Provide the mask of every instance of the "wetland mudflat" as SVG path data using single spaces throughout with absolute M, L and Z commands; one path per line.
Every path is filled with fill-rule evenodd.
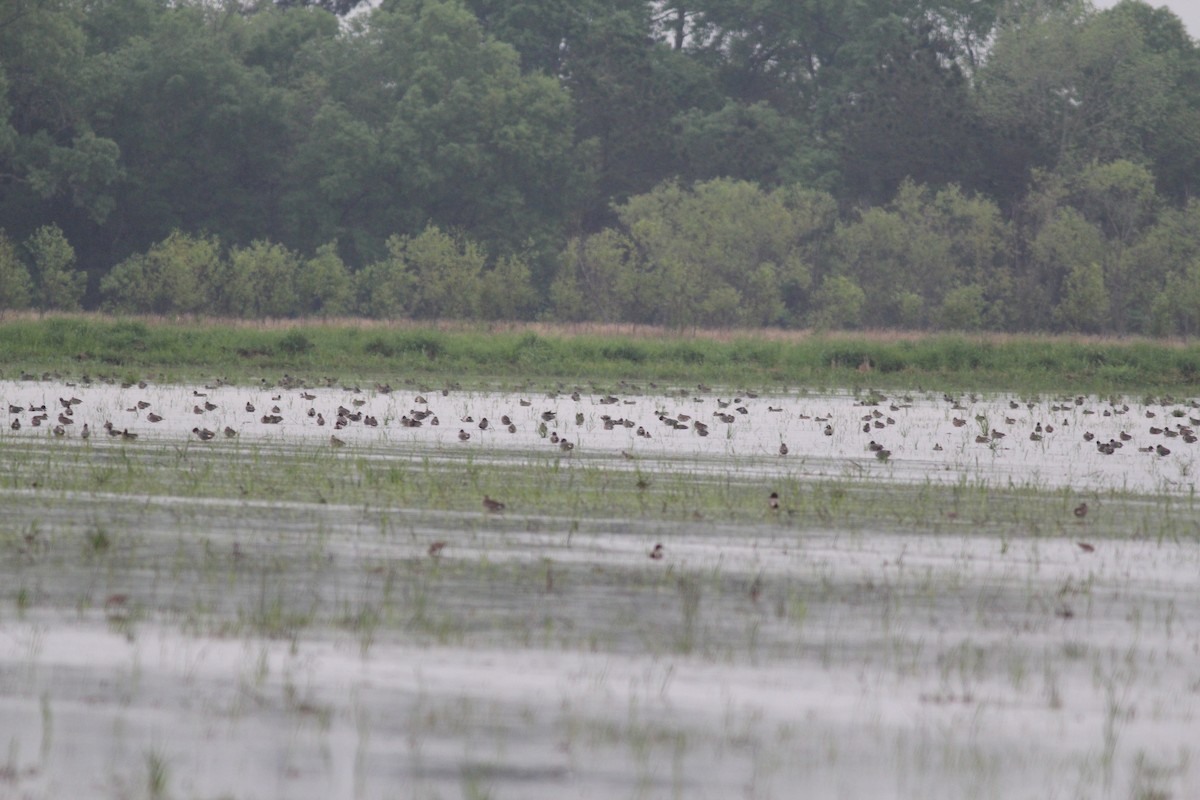
M 5 428 L 0 537 L 0 734 L 8 750 L 0 790 L 16 797 L 791 797 L 1191 797 L 1200 792 L 1194 745 L 1200 685 L 1200 520 L 1190 494 L 1192 447 L 1172 436 L 1168 455 L 1136 450 L 1166 440 L 1148 427 L 1189 426 L 1189 404 L 994 398 L 795 396 L 751 398 L 697 394 L 554 397 L 455 392 L 416 405 L 412 392 L 225 387 L 68 387 L 36 382 L 2 385 L 20 429 Z M 28 408 L 79 397 L 63 437 L 31 426 Z M 339 405 L 380 425 L 346 424 L 341 449 L 328 444 Z M 428 408 L 442 424 L 405 428 L 399 419 Z M 1132 439 L 1110 457 L 1094 446 L 1125 431 Z M 518 431 L 478 429 L 507 414 Z M 236 432 L 200 442 L 192 427 Z M 885 462 L 864 447 L 872 439 L 892 452 Z M 485 493 L 507 502 L 498 513 L 480 504 Z M 108 437 L 105 421 L 139 438 Z

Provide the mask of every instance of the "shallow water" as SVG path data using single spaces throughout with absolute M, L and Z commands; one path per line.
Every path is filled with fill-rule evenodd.
M 385 506 L 17 487 L 5 483 L 0 540 L 0 740 L 9 756 L 0 772 L 0 797 L 150 797 L 152 774 L 170 797 L 302 798 L 473 797 L 1111 797 L 1200 795 L 1195 736 L 1200 699 L 1200 518 L 1185 508 L 1169 530 L 1153 528 L 1164 508 L 1157 498 L 1105 498 L 1105 511 L 1040 532 L 987 523 L 928 532 L 870 514 L 850 529 L 773 518 L 758 522 L 561 516 L 532 509 L 500 515 Z M 0 385 L 0 398 L 20 406 L 79 396 L 71 432 L 59 438 L 29 425 L 2 431 L 5 452 L 51 466 L 60 448 L 89 448 L 88 458 L 138 459 L 148 468 L 175 469 L 167 443 L 179 442 L 220 460 L 325 448 L 332 431 L 304 415 L 310 405 L 330 417 L 357 398 L 380 426 L 348 425 L 340 452 L 369 463 L 429 458 L 455 469 L 469 460 L 521 464 L 531 450 L 613 469 L 685 469 L 699 481 L 783 474 L 909 482 L 927 479 L 1174 492 L 1187 491 L 1193 448 L 1173 438 L 1168 457 L 1136 452 L 1175 407 L 1044 402 L 1011 410 L 1007 397 L 953 404 L 932 396 L 862 408 L 852 396 L 742 398 L 747 411 L 705 437 L 661 424 L 655 411 L 711 417 L 717 399 L 639 397 L 612 405 L 580 399 L 460 393 L 428 398 L 442 425 L 400 428 L 413 396 L 327 389 L 305 402 L 296 390 L 201 389 L 218 409 L 194 415 L 194 387 L 72 387 L 25 383 Z M 1124 429 L 1135 437 L 1111 457 L 1081 439 L 1085 429 L 1106 440 Z M 508 413 L 519 432 L 482 431 L 459 419 Z M 1010 434 L 996 445 L 975 445 L 979 413 Z M 189 432 L 196 426 L 236 428 L 239 436 L 200 444 Z M 603 426 L 602 414 L 637 419 L 652 435 Z M 140 434 L 132 443 L 103 435 L 105 420 Z M 1122 509 L 1150 519 L 1135 532 L 1119 530 Z M 871 438 L 893 450 L 886 464 L 862 449 Z M 861 416 L 880 410 L 884 427 L 863 435 Z M 1028 430 L 1053 418 L 1056 431 L 1033 443 Z M 577 445 L 567 454 L 545 440 L 555 431 Z M 257 420 L 277 403 L 284 422 L 266 426 Z M 544 439 L 535 428 L 546 410 L 558 412 Z M 86 444 L 76 432 L 85 420 L 95 432 Z M 646 558 L 654 543 L 664 544 L 662 560 Z
M 328 443 L 331 436 L 374 457 L 457 457 L 469 453 L 493 460 L 534 451 L 551 452 L 566 439 L 571 457 L 613 459 L 632 455 L 645 468 L 687 460 L 699 470 L 724 471 L 732 458 L 740 469 L 772 475 L 784 467 L 801 475 L 875 478 L 892 482 L 982 482 L 994 485 L 1145 493 L 1193 493 L 1200 447 L 1172 434 L 1200 425 L 1200 410 L 1193 401 L 1164 404 L 1079 398 L 1026 400 L 1001 395 L 984 397 L 892 396 L 869 405 L 851 394 L 742 397 L 706 395 L 630 395 L 607 405 L 602 394 L 528 396 L 483 392 L 352 391 L 344 388 L 278 390 L 219 387 L 76 385 L 0 381 L 0 405 L 45 407 L 50 419 L 34 428 L 31 411 L 9 414 L 22 428 L 0 430 L 4 439 L 54 438 L 50 431 L 62 409 L 60 398 L 81 400 L 62 440 L 65 447 L 88 422 L 94 445 L 106 442 L 105 423 L 150 442 L 187 441 L 196 427 L 214 432 L 213 447 L 223 444 L 226 427 L 240 439 L 283 448 Z M 355 421 L 335 431 L 339 407 L 378 420 L 377 428 Z M 419 428 L 402 425 L 415 411 L 432 414 Z M 1121 443 L 1111 456 L 1099 452 L 1098 442 Z M 891 453 L 885 463 L 868 446 L 872 441 Z M 510 417 L 516 433 L 508 433 L 499 420 Z M 276 425 L 261 422 L 268 413 L 283 418 Z M 708 425 L 708 436 L 697 435 L 696 421 Z M 633 424 L 605 426 L 605 417 Z M 676 421 L 683 429 L 663 423 L 663 417 Z M 149 422 L 151 412 L 163 417 L 159 423 Z M 733 422 L 724 422 L 714 414 L 729 414 Z M 322 427 L 310 409 L 326 418 Z

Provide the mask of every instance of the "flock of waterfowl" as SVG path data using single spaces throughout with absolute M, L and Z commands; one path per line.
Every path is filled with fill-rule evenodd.
M 371 388 L 341 385 L 310 386 L 287 378 L 281 383 L 248 388 L 219 383 L 201 388 L 150 386 L 144 383 L 115 386 L 48 381 L 0 382 L 0 397 L 8 397 L 9 427 L 15 434 L 87 439 L 93 436 L 127 442 L 144 435 L 156 440 L 185 435 L 199 441 L 279 435 L 313 441 L 320 435 L 334 448 L 365 441 L 396 441 L 396 429 L 433 431 L 406 434 L 405 439 L 423 439 L 440 446 L 535 447 L 546 444 L 569 456 L 582 443 L 587 453 L 629 457 L 702 448 L 701 442 L 719 431 L 717 451 L 784 458 L 853 458 L 856 452 L 885 463 L 897 452 L 906 460 L 936 463 L 937 453 L 983 445 L 996 454 L 1015 452 L 1031 460 L 1060 447 L 1054 442 L 1081 441 L 1107 457 L 1124 450 L 1166 457 L 1177 447 L 1196 443 L 1200 403 L 1164 398 L 1149 400 L 1133 409 L 1126 403 L 1078 396 L 1051 400 L 984 400 L 970 396 L 890 397 L 874 392 L 854 397 L 774 395 L 766 402 L 749 390 L 719 397 L 707 386 L 648 395 L 638 387 L 624 386 L 622 398 L 608 391 L 559 389 L 540 396 L 420 389 L 404 392 L 380 383 Z M 513 446 L 501 443 L 512 435 Z
M 198 423 L 190 432 L 201 441 L 211 441 L 221 435 L 231 439 L 248 426 L 304 422 L 333 429 L 330 445 L 346 444 L 336 433 L 354 425 L 376 428 L 394 423 L 403 428 L 438 427 L 442 422 L 424 392 L 415 394 L 409 408 L 397 416 L 394 402 L 385 412 L 368 413 L 364 408 L 370 401 L 359 386 L 342 386 L 342 392 L 350 394 L 349 407 L 339 402 L 334 408 L 318 409 L 317 400 L 330 401 L 331 394 L 319 395 L 302 386 L 291 391 L 307 405 L 303 419 L 287 419 L 279 403 L 285 399 L 284 390 L 270 394 L 270 405 L 260 412 L 254 398 L 244 401 L 237 422 L 213 429 Z M 652 422 L 602 412 L 597 419 L 602 430 L 635 429 L 638 438 L 653 439 L 655 430 L 690 431 L 701 438 L 709 436 L 715 423 L 728 426 L 752 416 L 752 401 L 759 397 L 753 392 L 738 393 L 729 399 L 705 398 L 684 390 L 657 400 Z M 1008 407 L 1014 414 L 1023 408 L 1047 419 L 1025 420 L 1006 414 L 1002 422 L 1010 427 L 1029 422 L 1028 439 L 1036 443 L 1072 427 L 1065 415 L 1060 426 L 1050 420 L 1067 411 L 1099 418 L 1120 417 L 1130 412 L 1129 405 L 1111 403 L 1099 410 L 1085 406 L 1086 398 L 1081 396 L 1054 401 L 1046 410 L 1033 401 L 1008 400 Z M 8 403 L 11 431 L 38 427 L 57 437 L 69 436 L 77 422 L 76 412 L 85 401 L 73 394 L 51 403 Z M 1160 401 L 1169 422 L 1147 425 L 1147 434 L 1188 444 L 1196 443 L 1195 426 L 1200 426 L 1200 405 L 1194 399 L 1182 403 L 1166 397 Z M 897 424 L 894 415 L 912 407 L 910 396 L 897 402 L 875 392 L 855 402 L 864 411 L 858 421 L 863 434 L 878 434 Z M 457 439 L 467 443 L 479 432 L 517 433 L 520 421 L 512 410 L 501 413 L 498 426 L 482 415 L 477 419 L 469 412 L 460 416 Z M 535 411 L 532 424 L 538 435 L 567 453 L 576 445 L 560 432 L 558 407 Z M 585 397 L 578 388 L 568 393 L 550 392 L 546 399 L 556 402 L 565 395 L 581 409 L 593 404 L 603 407 L 640 404 L 638 399 L 622 399 L 610 393 Z M 208 419 L 211 412 L 222 411 L 222 406 L 208 397 L 212 391 L 237 389 L 221 384 L 192 390 L 190 412 L 199 423 Z M 139 398 L 123 410 L 138 420 L 156 425 L 181 410 L 154 408 L 152 401 Z M 1116 436 L 1103 440 L 1087 429 L 1081 433 L 1084 442 L 1095 442 L 1098 451 L 1110 456 L 1135 438 L 1126 424 Z M 973 438 L 976 444 L 996 445 L 1009 435 L 981 413 L 973 419 L 980 432 Z M 811 421 L 825 437 L 835 436 L 834 415 L 809 414 L 797 409 L 790 421 L 800 423 Z M 127 421 L 104 420 L 101 426 L 108 436 L 128 440 L 138 437 Z M 961 398 L 945 395 L 955 429 L 971 425 Z M 892 450 L 871 438 L 863 447 L 881 461 L 888 459 Z M 1171 452 L 1161 441 L 1153 441 L 1136 449 L 1164 456 Z M 389 385 L 375 384 L 375 397 L 389 397 L 394 393 Z M 581 428 L 589 422 L 583 410 L 574 412 L 574 425 Z M 783 414 L 783 403 L 765 406 L 767 414 Z M 786 441 L 780 441 L 777 453 L 782 457 L 793 452 Z M 91 427 L 86 421 L 78 428 L 81 439 L 90 437 Z M 521 409 L 529 409 L 534 402 L 525 398 L 514 398 Z M 1148 407 L 1143 412 L 1147 420 L 1155 420 L 1159 413 Z M 713 410 L 707 421 L 696 410 L 708 406 Z M 450 390 L 442 389 L 441 398 L 449 397 Z M 121 389 L 132 390 L 134 384 L 123 384 Z M 148 388 L 145 382 L 136 385 L 139 390 Z M 77 384 L 62 383 L 70 389 Z
M 1133 409 L 1126 403 L 1092 401 L 1080 396 L 1043 402 L 1009 399 L 1002 404 L 946 395 L 940 404 L 929 398 L 916 402 L 926 420 L 934 410 L 942 421 L 928 438 L 914 436 L 908 415 L 914 407 L 913 397 L 890 398 L 876 392 L 834 405 L 831 398 L 776 398 L 762 405 L 754 392 L 740 392 L 727 399 L 680 390 L 656 396 L 634 393 L 624 399 L 604 391 L 585 395 L 581 389 L 546 393 L 543 403 L 511 394 L 452 393 L 449 389 L 413 392 L 409 403 L 389 386 L 379 385 L 365 392 L 357 386 L 310 388 L 295 384 L 254 389 L 219 384 L 198 389 L 150 387 L 143 383 L 121 385 L 118 405 L 91 402 L 72 393 L 52 400 L 8 402 L 9 429 L 17 434 L 88 440 L 96 424 L 104 437 L 128 443 L 144 432 L 157 440 L 187 433 L 200 442 L 237 438 L 244 432 L 261 437 L 275 429 L 287 433 L 330 430 L 328 446 L 344 448 L 358 429 L 431 429 L 445 446 L 496 446 L 496 437 L 518 436 L 523 442 L 545 442 L 567 455 L 584 439 L 590 452 L 610 451 L 632 460 L 681 435 L 703 440 L 723 428 L 722 440 L 733 440 L 733 430 L 747 428 L 765 456 L 765 437 L 773 437 L 778 457 L 827 457 L 856 449 L 886 463 L 896 450 L 915 463 L 953 447 L 985 446 L 994 454 L 1017 449 L 1029 460 L 1059 440 L 1082 442 L 1108 457 L 1125 448 L 1161 458 L 1171 455 L 1168 440 L 1187 446 L 1197 442 L 1195 426 L 1200 426 L 1200 403 L 1162 398 Z M 12 397 L 39 394 L 39 383 L 0 383 L 0 390 Z M 481 508 L 488 513 L 504 512 L 504 502 L 484 495 Z M 456 420 L 457 436 L 442 435 L 441 415 Z M 768 511 L 781 512 L 780 495 L 773 491 L 767 498 Z M 1090 509 L 1085 501 L 1074 508 L 1074 516 L 1082 521 Z M 440 557 L 446 542 L 433 542 L 429 556 Z M 665 552 L 660 542 L 648 554 L 659 561 Z M 807 411 L 827 404 L 839 409 L 820 413 Z M 635 450 L 634 443 L 647 440 L 646 450 Z M 76 388 L 72 383 L 58 383 L 56 388 Z

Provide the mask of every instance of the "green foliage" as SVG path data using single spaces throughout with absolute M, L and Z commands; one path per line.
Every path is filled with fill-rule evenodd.
M 814 298 L 811 323 L 814 328 L 823 329 L 857 327 L 862 323 L 862 313 L 866 298 L 862 289 L 849 277 L 842 275 L 830 275 L 823 280 Z
M 1184 269 L 1170 272 L 1166 278 L 1163 289 L 1153 301 L 1153 314 L 1157 332 L 1164 333 L 1180 332 L 1187 336 L 1194 336 L 1200 333 L 1200 258 L 1196 258 Z
M 609 229 L 600 233 L 571 240 L 561 257 L 559 272 L 549 290 L 550 316 L 561 321 L 584 321 L 615 322 L 635 318 L 642 310 L 636 306 L 637 288 L 641 270 L 638 254 L 632 242 L 620 232 Z
M 702 325 L 759 326 L 783 322 L 787 311 L 783 297 L 808 287 L 812 279 L 802 242 L 812 233 L 807 215 L 795 213 L 789 205 L 790 194 L 784 191 L 766 192 L 748 182 L 721 179 L 698 184 L 689 192 L 674 184 L 665 184 L 646 195 L 637 196 L 617 209 L 619 218 L 644 259 L 638 291 L 657 316 L 647 320 L 675 327 Z
M 154 245 L 146 253 L 133 256 L 118 265 L 101 280 L 100 287 L 107 309 L 111 311 L 162 314 L 169 315 L 210 312 L 214 311 L 212 284 L 222 273 L 219 246 L 214 238 L 195 237 L 176 231 L 161 242 Z
M 1057 7 L 1033 4 L 1024 16 L 1000 28 L 991 54 L 978 76 L 978 102 L 983 122 L 994 128 L 1009 145 L 1010 171 L 1040 167 L 1073 172 L 1093 162 L 1140 156 L 1144 151 L 1144 132 L 1153 129 L 1166 111 L 1177 68 L 1169 57 L 1149 46 L 1139 25 L 1126 14 L 1089 14 L 1083 4 L 1067 3 Z
M 32 300 L 33 285 L 29 272 L 19 257 L 15 243 L 0 229 L 0 311 L 11 309 L 21 309 L 28 308 Z
M 975 283 L 949 290 L 943 298 L 939 316 L 939 327 L 948 330 L 970 331 L 977 330 L 983 326 L 985 307 L 983 287 Z
M 1109 298 L 1104 279 L 1104 271 L 1098 262 L 1093 262 L 1086 264 L 1079 263 L 1074 265 L 1065 280 L 1062 299 L 1055 311 L 1056 319 L 1070 329 L 1088 332 L 1096 332 L 1102 329 L 1110 310 Z
M 349 313 L 353 305 L 353 279 L 346 265 L 339 256 L 335 243 L 327 243 L 319 248 L 314 256 L 301 264 L 296 275 L 297 308 L 299 313 L 306 315 L 329 316 L 339 316 Z
M 75 251 L 56 224 L 39 228 L 27 241 L 25 246 L 29 253 L 33 264 L 33 273 L 36 279 L 38 306 L 44 310 L 79 310 L 86 285 L 86 275 L 82 271 L 73 269 L 76 260 Z
M 415 237 L 393 236 L 388 242 L 389 257 L 371 276 L 380 283 L 367 288 L 368 294 L 360 287 L 360 302 L 366 302 L 368 309 L 379 309 L 374 316 L 395 316 L 398 311 L 415 318 L 434 318 L 443 317 L 469 319 L 477 313 L 481 301 L 482 279 L 485 257 L 481 249 L 469 240 L 448 234 L 431 225 Z M 372 297 L 377 290 L 383 294 L 378 300 Z
M 294 316 L 300 312 L 300 300 L 296 285 L 301 262 L 298 256 L 282 246 L 263 241 L 256 241 L 246 248 L 233 248 L 229 256 L 230 275 L 225 287 L 227 304 L 224 310 L 232 316 L 257 318 Z
M 1030 245 L 1031 265 L 1034 271 L 1033 278 L 1027 285 L 1032 291 L 1023 298 L 1027 321 L 1040 326 L 1049 324 L 1053 313 L 1052 309 L 1060 303 L 1064 295 L 1067 276 L 1073 274 L 1078 276 L 1075 286 L 1079 289 L 1094 277 L 1092 265 L 1103 265 L 1108 254 L 1106 242 L 1102 232 L 1074 209 L 1063 208 L 1056 211 L 1049 220 L 1037 233 Z M 1063 320 L 1074 319 L 1071 311 Z
M 538 305 L 539 298 L 532 284 L 532 273 L 524 259 L 516 255 L 503 256 L 491 269 L 485 270 L 481 276 L 481 291 L 479 316 L 491 320 L 524 320 L 531 319 Z
M 366 316 L 381 319 L 394 319 L 406 315 L 409 298 L 414 289 L 412 275 L 407 272 L 402 257 L 402 239 L 394 236 L 387 244 L 392 256 L 369 266 L 355 276 L 358 312 Z
M 864 210 L 856 221 L 839 225 L 834 239 L 835 257 L 845 274 L 853 277 L 865 293 L 864 314 L 878 326 L 924 327 L 936 324 L 927 316 L 930 310 L 943 307 L 946 292 L 959 285 L 996 283 L 996 276 L 1002 269 L 1007 230 L 995 205 L 986 199 L 966 195 L 955 185 L 936 192 L 905 181 L 888 207 Z
M 278 343 L 278 350 L 283 353 L 292 356 L 302 355 L 312 350 L 315 346 L 313 342 L 303 331 L 297 330 L 292 330 L 283 336 Z
M 874 327 L 1185 332 L 1188 324 L 1169 301 L 1196 258 L 1197 213 L 1188 198 L 1200 196 L 1200 48 L 1172 12 L 1129 0 L 1101 12 L 1084 2 L 723 0 L 651 4 L 634 0 L 395 0 L 339 21 L 351 1 L 259 3 L 235 10 L 220 4 L 142 0 L 83 3 L 13 3 L 0 28 L 0 227 L 16 242 L 56 229 L 62 241 L 0 258 L 0 306 L 242 316 L 365 315 L 389 318 L 548 319 L 698 326 L 870 325 Z M 829 276 L 844 276 L 863 294 L 856 312 L 843 286 Z

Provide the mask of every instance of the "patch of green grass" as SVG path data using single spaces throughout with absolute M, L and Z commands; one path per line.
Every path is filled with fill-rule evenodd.
M 430 382 L 463 380 L 480 385 L 524 381 L 612 384 L 621 381 L 763 387 L 914 388 L 949 390 L 1063 391 L 1079 393 L 1187 393 L 1200 377 L 1200 346 L 1150 341 L 1090 340 L 1050 336 L 996 337 L 943 334 L 902 338 L 850 334 L 774 335 L 743 333 L 726 336 L 663 333 L 656 337 L 613 334 L 579 334 L 567 329 L 393 328 L 367 323 L 301 323 L 279 325 L 131 320 L 96 315 L 7 320 L 0 324 L 0 377 L 15 378 L 24 373 L 105 376 L 126 380 L 206 380 L 215 375 L 234 382 L 256 382 L 265 375 L 291 374 L 316 381 L 326 376 L 365 381 L 391 381 L 398 374 Z

